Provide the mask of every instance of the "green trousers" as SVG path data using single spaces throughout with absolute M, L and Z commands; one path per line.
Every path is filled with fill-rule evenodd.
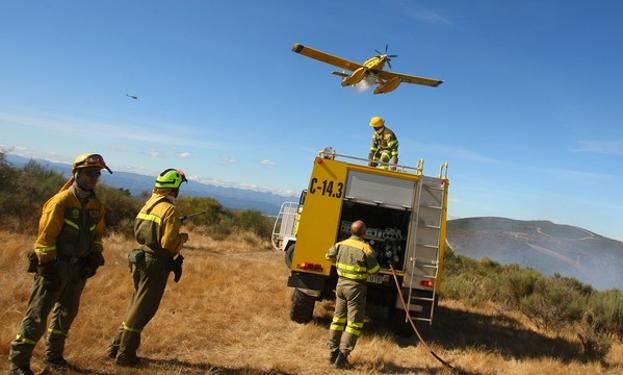
M 135 357 L 137 349 L 140 345 L 141 333 L 142 329 L 146 326 L 153 317 L 157 311 L 164 292 L 169 274 L 168 259 L 163 257 L 155 257 L 146 252 L 144 259 L 137 264 L 132 264 L 132 274 L 134 290 L 124 320 L 118 330 L 116 335 L 109 348 L 109 352 L 117 352 L 121 355 L 129 357 Z
M 365 310 L 366 302 L 367 286 L 365 281 L 356 281 L 340 277 L 336 287 L 336 299 L 334 316 L 330 328 L 329 348 L 331 352 L 339 349 L 344 355 L 348 356 L 353 349 L 364 325 Z
M 21 323 L 15 340 L 11 342 L 10 359 L 12 368 L 29 366 L 33 350 L 36 344 L 45 332 L 48 315 L 52 312 L 52 318 L 48 330 L 48 335 L 46 345 L 46 357 L 51 359 L 62 358 L 67 334 L 78 312 L 80 300 L 86 281 L 80 277 L 82 267 L 79 262 L 58 262 L 59 277 L 54 281 L 49 280 L 35 273 L 33 286 L 25 315 Z

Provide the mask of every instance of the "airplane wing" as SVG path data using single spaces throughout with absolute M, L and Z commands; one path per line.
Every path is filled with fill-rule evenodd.
M 323 62 L 348 70 L 353 71 L 362 66 L 361 65 L 351 61 L 335 56 L 329 54 L 297 43 L 292 46 L 292 51 Z
M 386 81 L 394 77 L 399 77 L 401 80 L 401 82 L 424 85 L 434 87 L 436 87 L 443 83 L 443 81 L 429 78 L 410 75 L 392 72 L 387 71 L 383 70 L 384 71 L 378 71 L 377 73 L 379 77 Z

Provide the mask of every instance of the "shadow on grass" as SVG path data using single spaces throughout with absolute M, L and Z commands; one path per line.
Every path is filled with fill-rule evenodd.
M 560 338 L 551 338 L 530 330 L 523 328 L 520 323 L 511 318 L 503 316 L 490 316 L 477 313 L 451 309 L 440 306 L 436 311 L 434 323 L 432 327 L 426 323 L 417 322 L 416 326 L 428 344 L 435 344 L 447 350 L 463 350 L 474 348 L 484 351 L 498 353 L 506 359 L 512 358 L 519 359 L 555 358 L 565 363 L 575 360 L 583 362 L 590 362 L 596 359 L 583 354 L 580 344 Z M 387 324 L 380 324 L 376 326 L 368 326 L 368 334 L 386 336 L 391 329 Z M 396 343 L 402 347 L 416 345 L 419 340 L 414 333 L 412 337 L 396 336 Z
M 212 365 L 208 363 L 196 363 L 184 361 L 176 359 L 161 359 L 141 358 L 142 362 L 140 367 L 162 367 L 168 369 L 178 369 L 184 373 L 189 371 L 193 372 L 202 373 L 208 372 L 216 374 L 230 375 L 237 374 L 260 375 L 289 375 L 288 373 L 279 371 L 261 371 L 256 369 L 246 368 L 234 368 L 236 367 L 229 368 Z
M 420 374 L 438 374 L 442 373 L 447 374 L 449 369 L 444 367 L 441 363 L 439 368 L 402 367 L 391 362 L 386 362 L 382 363 L 369 363 L 365 365 L 371 367 L 381 373 L 404 374 L 410 374 L 415 373 Z M 364 334 L 379 335 L 387 335 L 388 328 L 383 324 L 378 325 L 371 323 L 364 326 Z M 328 330 L 333 319 L 329 317 L 322 317 L 314 316 L 312 322 L 327 329 Z M 415 339 L 409 338 L 397 337 L 397 344 L 402 346 L 415 345 L 418 341 L 416 337 Z M 471 372 L 455 367 L 450 373 L 458 375 L 477 375 L 478 373 Z M 354 363 L 354 370 L 364 370 L 358 368 L 357 363 Z M 420 327 L 417 328 L 421 331 Z
M 55 370 L 44 365 L 40 371 L 34 371 L 35 374 L 42 375 L 69 374 L 76 374 L 105 375 L 109 375 L 109 373 L 102 370 L 100 370 L 85 368 L 70 364 L 66 370 Z
M 429 374 L 433 375 L 438 374 L 469 375 L 478 375 L 478 373 L 470 372 L 457 368 L 451 370 L 442 367 L 436 368 L 407 367 L 402 367 L 390 362 L 386 362 L 381 366 L 375 366 L 375 370 L 380 373 L 399 374 Z M 354 369 L 357 370 L 356 363 Z

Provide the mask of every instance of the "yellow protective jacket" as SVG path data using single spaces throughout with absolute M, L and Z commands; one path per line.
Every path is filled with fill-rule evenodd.
M 181 222 L 177 214 L 175 205 L 168 200 L 166 196 L 154 193 L 145 204 L 140 211 L 135 220 L 134 231 L 136 241 L 140 244 L 142 249 L 157 256 L 173 256 L 179 252 L 183 244 L 182 240 L 179 233 Z
M 43 205 L 41 217 L 39 223 L 39 230 L 37 239 L 34 245 L 34 249 L 40 264 L 64 257 L 83 257 L 92 251 L 103 252 L 102 239 L 105 229 L 105 209 L 101 203 L 94 194 L 83 203 L 76 197 L 74 184 L 68 189 L 58 192 Z
M 377 273 L 380 269 L 376 256 L 370 245 L 363 241 L 360 237 L 354 235 L 343 241 L 337 243 L 330 248 L 325 256 L 329 260 L 335 263 L 338 276 L 353 280 L 365 281 L 369 275 Z
M 382 134 L 373 133 L 369 155 L 369 159 L 374 160 L 378 159 L 382 153 L 387 153 L 391 157 L 398 157 L 398 149 L 399 143 L 393 131 L 386 127 L 385 127 L 381 133 Z

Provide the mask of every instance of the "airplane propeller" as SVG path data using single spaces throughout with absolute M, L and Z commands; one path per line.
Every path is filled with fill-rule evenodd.
M 389 69 L 392 69 L 391 62 L 391 58 L 395 58 L 399 56 L 397 55 L 389 55 L 387 54 L 388 50 L 388 44 L 386 44 L 385 51 L 386 52 L 382 53 L 376 49 L 373 50 L 378 54 L 377 56 L 383 59 L 387 62 Z

